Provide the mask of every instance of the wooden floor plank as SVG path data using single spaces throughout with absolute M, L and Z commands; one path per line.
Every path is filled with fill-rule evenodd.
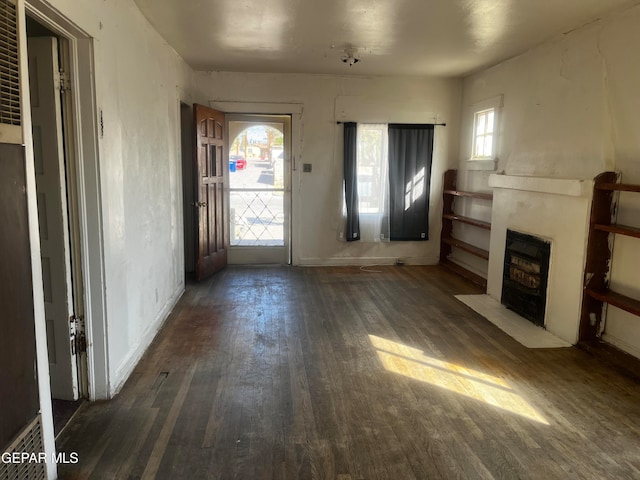
M 528 350 L 454 298 L 454 294 L 482 293 L 479 288 L 440 267 L 389 266 L 363 269 L 355 267 L 298 268 L 248 267 L 227 269 L 206 282 L 191 285 L 116 399 L 84 405 L 58 439 L 59 451 L 79 453 L 79 464 L 59 465 L 61 479 L 113 478 L 293 480 L 318 479 L 362 480 L 383 479 L 574 479 L 640 478 L 640 385 L 579 349 Z

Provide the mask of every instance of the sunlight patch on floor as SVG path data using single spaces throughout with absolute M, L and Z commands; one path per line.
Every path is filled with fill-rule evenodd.
M 423 351 L 395 342 L 373 335 L 369 335 L 370 340 L 377 352 L 379 359 L 386 370 L 410 378 L 433 385 L 487 404 L 545 425 L 550 425 L 539 413 L 511 388 L 504 379 L 466 368 L 462 366 L 426 356 Z

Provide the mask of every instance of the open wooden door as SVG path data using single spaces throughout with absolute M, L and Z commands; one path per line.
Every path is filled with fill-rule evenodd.
M 196 174 L 195 203 L 198 212 L 197 221 L 196 276 L 197 280 L 202 280 L 227 266 L 227 247 L 228 243 L 226 198 L 227 164 L 225 157 L 227 150 L 225 142 L 225 114 L 202 105 L 194 104 L 194 117 Z
M 55 37 L 40 37 L 28 39 L 29 79 L 30 83 L 33 138 L 43 281 L 52 398 L 66 400 L 77 400 L 79 396 L 76 342 L 76 317 L 74 313 L 65 164 L 60 91 L 62 82 L 58 60 L 58 44 Z

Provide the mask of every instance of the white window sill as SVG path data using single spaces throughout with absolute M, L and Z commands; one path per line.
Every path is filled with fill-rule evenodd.
M 467 169 L 471 171 L 496 171 L 497 161 L 495 158 L 489 159 L 472 158 L 467 161 Z

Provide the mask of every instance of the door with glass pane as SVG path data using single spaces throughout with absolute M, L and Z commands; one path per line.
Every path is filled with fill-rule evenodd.
M 281 115 L 227 115 L 227 120 L 229 147 L 229 230 L 230 234 L 229 257 L 229 264 L 290 264 L 290 174 L 291 170 L 290 117 Z

